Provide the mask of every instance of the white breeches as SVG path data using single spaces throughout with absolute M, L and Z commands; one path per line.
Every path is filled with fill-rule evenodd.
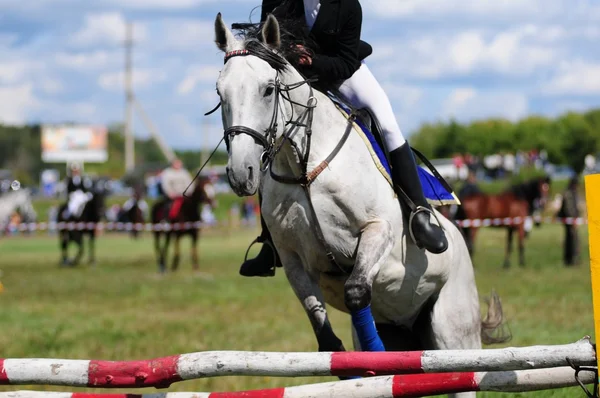
M 397 122 L 390 102 L 388 97 L 383 89 L 364 62 L 363 62 L 360 68 L 347 80 L 340 86 L 339 90 L 355 108 L 368 108 L 379 122 L 388 151 L 392 151 L 403 145 L 406 141 Z
M 89 200 L 91 196 L 87 194 L 80 190 L 75 191 L 70 193 L 69 197 L 68 206 L 68 210 L 69 214 L 79 217 L 81 214 L 82 209 L 83 211 L 83 207 Z

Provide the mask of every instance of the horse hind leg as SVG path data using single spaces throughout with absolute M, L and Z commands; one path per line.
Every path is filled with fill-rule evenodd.
M 363 230 L 359 239 L 356 261 L 352 272 L 344 286 L 344 296 L 345 304 L 350 312 L 353 326 L 356 332 L 360 346 L 360 350 L 367 351 L 384 351 L 385 348 L 376 330 L 371 310 L 371 299 L 372 285 L 382 263 L 388 256 L 394 246 L 393 230 L 389 221 L 377 220 L 368 224 Z
M 512 246 L 514 229 L 512 227 L 508 227 L 507 230 L 507 240 L 506 244 L 505 257 L 504 261 L 503 268 L 507 269 L 510 268 L 510 258 L 512 254 Z
M 92 266 L 96 265 L 95 250 L 95 231 L 90 231 L 89 236 L 88 260 L 88 265 Z
M 518 246 L 519 254 L 519 263 L 520 267 L 524 267 L 525 265 L 525 253 L 524 244 L 526 236 L 526 232 L 525 228 L 523 224 L 521 224 L 519 228 L 519 234 L 518 238 L 519 238 L 518 242 L 519 248 Z
M 471 271 L 470 276 L 466 273 L 461 277 L 453 276 L 441 290 L 438 297 L 430 301 L 422 310 L 413 327 L 413 333 L 420 338 L 423 350 L 482 349 L 481 333 L 482 323 L 480 316 L 480 309 L 477 290 L 475 284 L 474 276 Z M 448 394 L 448 397 L 459 398 L 476 398 L 476 392 L 464 392 L 466 393 Z M 468 258 L 462 260 L 471 262 Z M 466 250 L 464 256 L 468 257 Z

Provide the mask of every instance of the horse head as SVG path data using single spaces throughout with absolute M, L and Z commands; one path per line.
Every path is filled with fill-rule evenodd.
M 203 176 L 199 176 L 196 180 L 193 191 L 189 197 L 194 204 L 207 203 L 214 206 L 213 194 L 209 191 L 213 188 L 209 186 L 210 181 L 208 177 Z
M 223 21 L 219 12 L 215 22 L 216 46 L 225 53 L 225 63 L 216 84 L 222 107 L 222 119 L 228 152 L 227 174 L 230 186 L 238 196 L 250 196 L 255 194 L 260 184 L 261 177 L 276 153 L 276 144 L 280 141 L 286 125 L 287 115 L 292 109 L 290 104 L 282 100 L 289 97 L 291 89 L 282 82 L 291 77 L 296 77 L 295 82 L 304 82 L 301 76 L 286 60 L 280 53 L 281 43 L 281 34 L 279 24 L 276 18 L 270 15 L 260 29 L 252 35 L 247 34 L 244 40 L 237 40 Z

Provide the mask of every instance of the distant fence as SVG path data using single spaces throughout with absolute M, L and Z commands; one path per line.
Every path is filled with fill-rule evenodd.
M 135 230 L 140 232 L 165 231 L 174 231 L 194 229 L 199 229 L 227 225 L 227 223 L 219 223 L 209 224 L 201 222 L 169 223 L 156 223 L 158 224 L 147 223 L 100 222 L 96 223 L 74 222 L 41 222 L 39 223 L 21 223 L 17 228 L 19 232 L 51 231 L 70 230 L 84 230 L 119 231 L 124 232 Z M 518 225 L 528 220 L 538 223 L 554 224 L 581 225 L 587 224 L 586 218 L 530 217 L 524 218 L 516 217 L 514 218 L 472 219 L 453 221 L 459 226 L 465 228 L 474 228 L 504 226 Z M 0 230 L 6 229 L 6 225 L 0 224 Z

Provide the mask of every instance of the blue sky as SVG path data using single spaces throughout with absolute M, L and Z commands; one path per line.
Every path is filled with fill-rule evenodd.
M 136 95 L 166 141 L 177 150 L 215 144 L 221 136 L 220 115 L 202 116 L 217 103 L 214 87 L 223 58 L 213 43 L 213 22 L 217 13 L 222 12 L 226 23 L 248 20 L 251 10 L 261 4 L 258 0 L 0 0 L 0 121 L 13 124 L 32 122 L 60 122 L 107 123 L 123 121 L 123 41 L 125 20 L 135 23 L 134 83 Z M 503 117 L 514 120 L 533 113 L 554 116 L 569 110 L 583 110 L 600 106 L 600 0 L 362 0 L 364 19 L 363 38 L 373 45 L 374 53 L 367 61 L 375 75 L 387 90 L 403 130 L 408 137 L 420 124 L 454 117 L 461 121 L 490 117 Z M 149 135 L 137 117 L 134 126 L 137 135 L 144 138 Z

